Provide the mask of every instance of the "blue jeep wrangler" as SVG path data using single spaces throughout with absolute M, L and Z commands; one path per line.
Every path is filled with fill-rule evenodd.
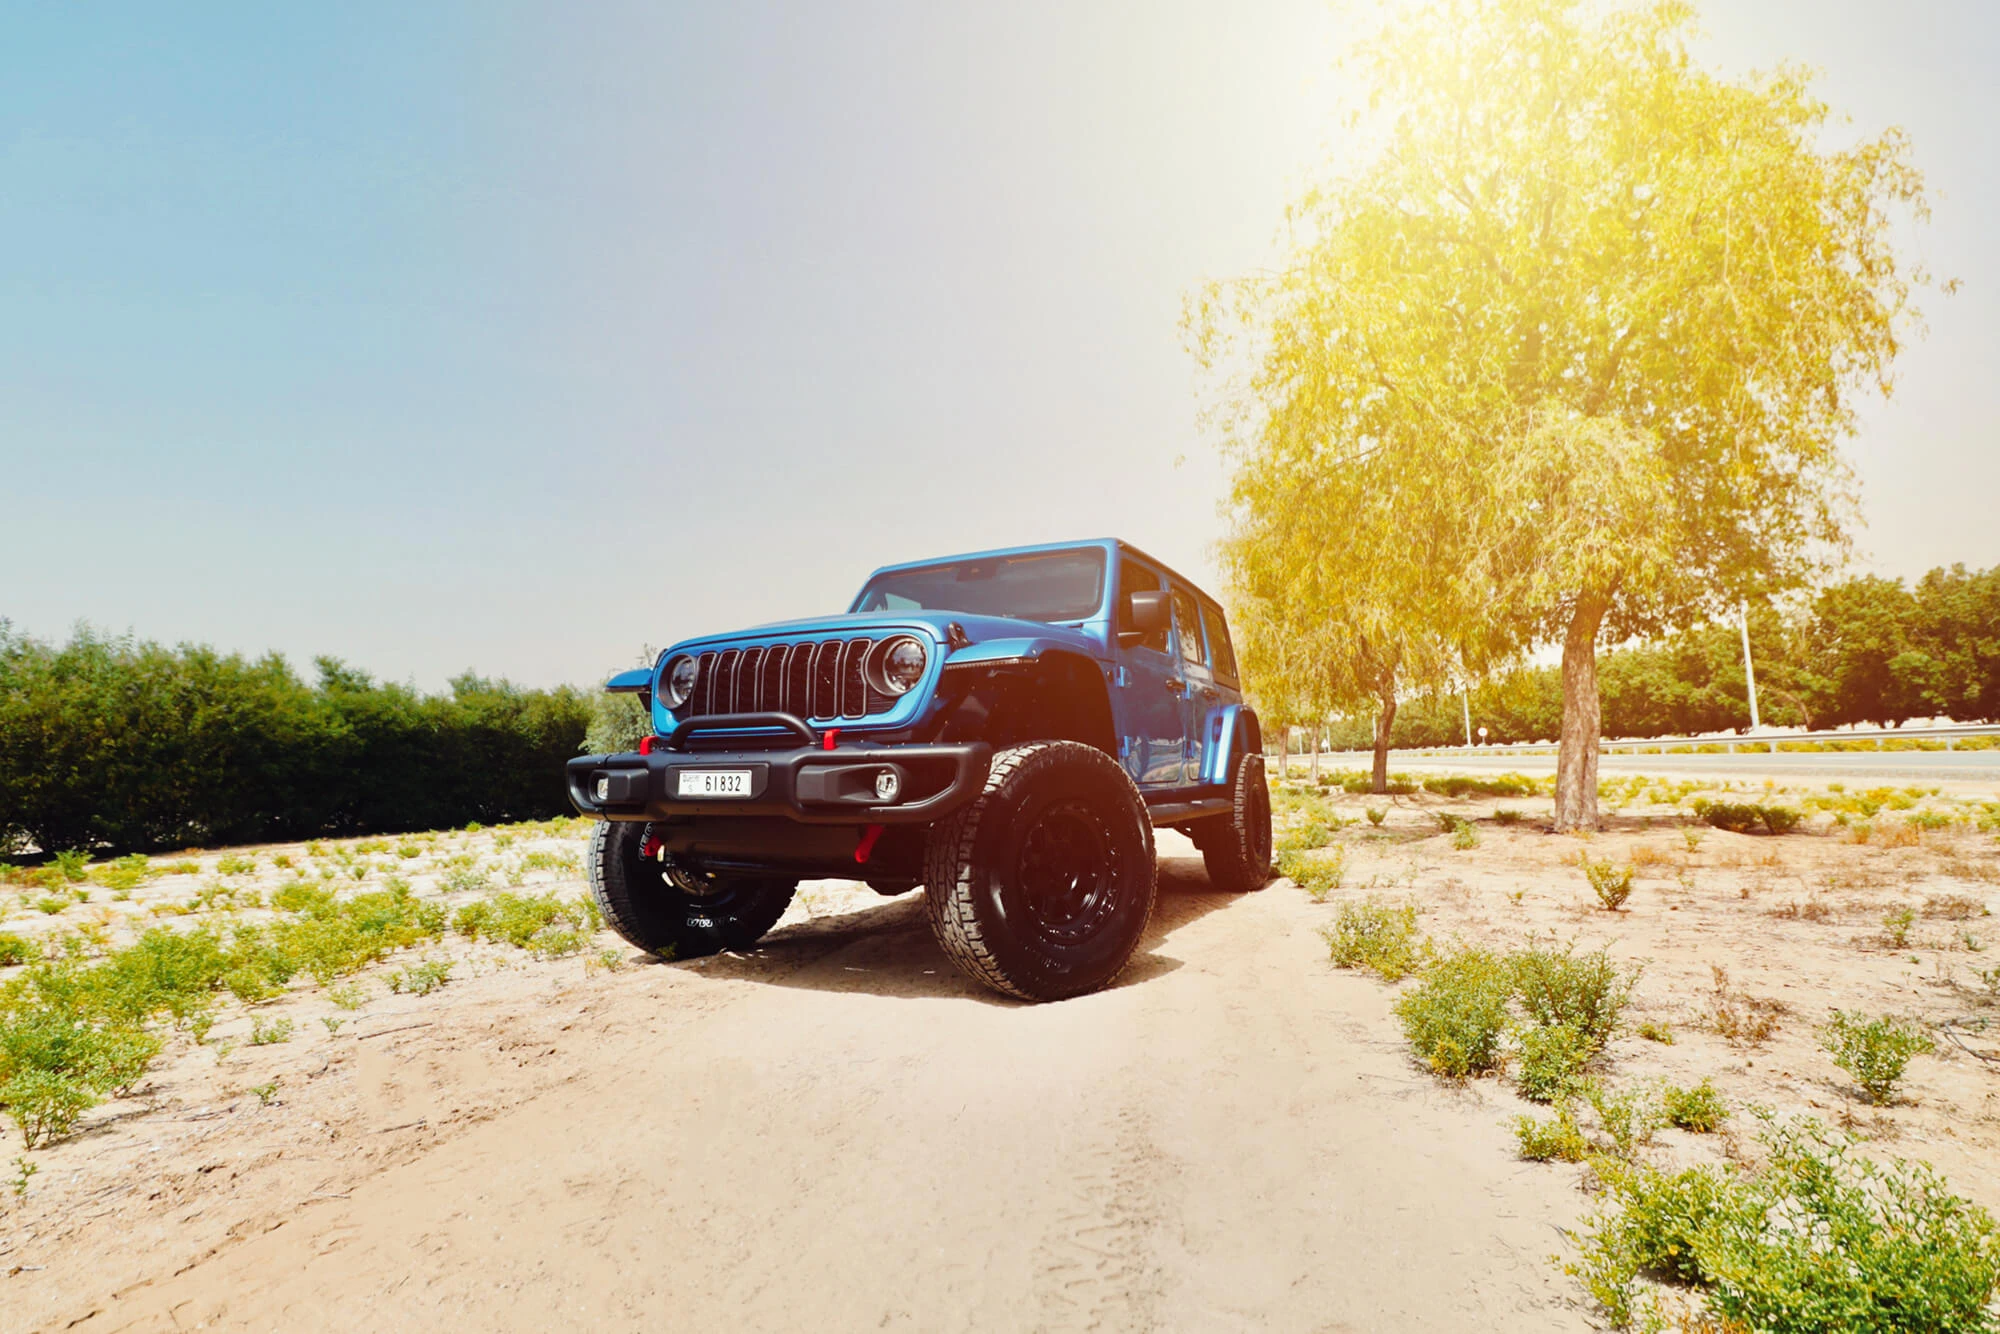
M 608 922 L 637 948 L 682 958 L 751 946 L 782 916 L 800 878 L 859 878 L 889 896 L 925 887 L 928 919 L 943 950 L 974 979 L 1020 999 L 1060 999 L 1107 986 L 1133 954 L 1155 899 L 1154 826 L 1173 826 L 1193 838 L 1217 889 L 1257 890 L 1270 880 L 1271 828 L 1259 722 L 1243 700 L 1221 607 L 1167 567 L 1119 540 L 1099 540 L 989 552 L 887 567 L 872 575 L 847 613 L 691 640 L 667 650 L 652 667 L 614 676 L 608 689 L 635 693 L 653 724 L 636 753 L 583 756 L 568 762 L 568 787 L 579 811 L 601 819 L 591 846 L 591 885 Z

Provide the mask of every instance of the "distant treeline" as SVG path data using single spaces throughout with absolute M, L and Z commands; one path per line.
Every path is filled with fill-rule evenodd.
M 2000 567 L 1974 572 L 1957 565 L 1931 571 L 1911 589 L 1898 580 L 1861 576 L 1830 586 L 1801 610 L 1788 615 L 1768 606 L 1751 610 L 1750 630 L 1761 721 L 1768 726 L 1825 728 L 1849 724 L 1893 726 L 1912 718 L 1947 716 L 1958 722 L 2000 722 Z M 1750 721 L 1739 628 L 1719 623 L 1666 640 L 1600 655 L 1604 737 L 1647 737 L 1747 729 Z M 1553 740 L 1561 724 L 1561 688 L 1558 670 L 1552 667 L 1520 669 L 1471 690 L 1472 726 L 1488 728 L 1488 742 Z M 1462 744 L 1465 730 L 1460 697 L 1423 697 L 1398 707 L 1391 743 L 1399 747 Z M 1352 718 L 1332 729 L 1336 747 L 1365 749 L 1372 745 L 1372 718 Z
M 562 771 L 593 721 L 594 701 L 574 689 L 532 690 L 467 674 L 438 696 L 375 681 L 333 658 L 316 659 L 317 683 L 307 684 L 276 654 L 252 660 L 198 646 L 166 647 L 82 630 L 60 648 L 23 636 L 0 620 L 0 854 L 29 842 L 45 851 L 74 848 L 149 849 L 443 827 L 544 817 L 568 810 Z

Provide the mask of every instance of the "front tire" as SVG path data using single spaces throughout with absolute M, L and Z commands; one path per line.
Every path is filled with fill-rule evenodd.
M 994 756 L 982 793 L 932 828 L 926 852 L 926 913 L 941 948 L 966 975 L 1004 994 L 1036 1002 L 1077 996 L 1107 986 L 1130 961 L 1152 909 L 1157 883 L 1153 831 L 1143 800 L 1126 771 L 1103 752 L 1079 742 L 1047 741 L 1012 747 Z
M 1231 786 L 1232 808 L 1228 814 L 1205 818 L 1203 836 L 1197 840 L 1211 884 L 1219 891 L 1238 893 L 1262 889 L 1271 880 L 1272 832 L 1270 804 L 1262 754 L 1243 754 L 1237 760 Z
M 797 881 L 775 877 L 711 876 L 663 866 L 641 856 L 647 825 L 638 822 L 600 821 L 593 833 L 590 855 L 590 882 L 594 898 L 611 928 L 633 946 L 666 959 L 685 959 L 748 949 L 777 923 L 793 897 Z

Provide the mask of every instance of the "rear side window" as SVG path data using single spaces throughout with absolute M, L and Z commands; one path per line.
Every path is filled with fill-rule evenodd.
M 1237 680 L 1237 668 L 1224 617 L 1219 608 L 1205 602 L 1202 606 L 1202 613 L 1215 675 L 1219 679 L 1232 683 Z
M 1179 631 L 1181 656 L 1185 662 L 1199 665 L 1205 663 L 1199 614 L 1196 601 L 1188 591 L 1177 586 L 1172 591 L 1174 618 Z
M 1136 591 L 1160 590 L 1164 585 L 1161 577 L 1157 573 L 1134 561 L 1127 559 L 1120 563 L 1120 598 L 1122 603 L 1125 594 Z M 1135 645 L 1163 654 L 1169 652 L 1168 627 L 1163 625 Z

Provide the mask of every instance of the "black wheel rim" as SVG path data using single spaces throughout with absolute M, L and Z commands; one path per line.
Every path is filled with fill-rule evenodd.
M 1116 906 L 1120 864 L 1113 832 L 1101 815 L 1086 802 L 1067 799 L 1041 809 L 1020 840 L 1016 880 L 1022 906 L 1036 934 L 1049 943 L 1071 945 L 1089 939 L 1112 914 Z

